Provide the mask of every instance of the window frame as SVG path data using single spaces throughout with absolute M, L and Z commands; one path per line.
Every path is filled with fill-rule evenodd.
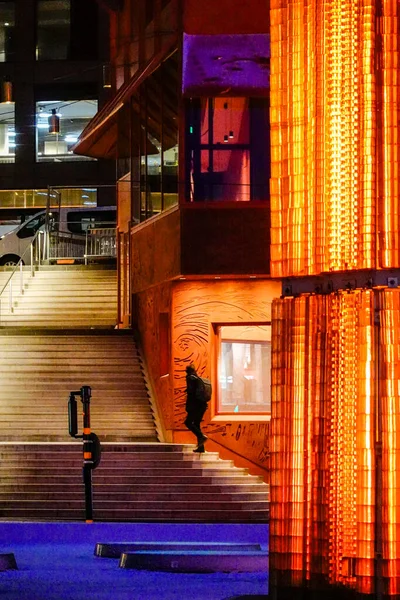
M 211 422 L 232 422 L 236 421 L 243 422 L 269 422 L 271 419 L 271 412 L 264 411 L 254 412 L 241 412 L 237 413 L 231 412 L 219 412 L 219 377 L 222 339 L 221 341 L 221 327 L 249 327 L 266 326 L 271 327 L 271 321 L 243 322 L 236 322 L 221 322 L 212 324 L 213 338 L 213 345 L 212 343 L 213 353 L 212 361 L 213 367 L 213 375 L 212 379 L 214 388 L 212 402 L 210 403 L 211 407 Z M 272 330 L 271 332 L 271 370 L 272 368 Z
M 225 204 L 231 202 L 238 203 L 242 202 L 261 203 L 269 202 L 270 198 L 269 185 L 261 185 L 259 179 L 260 167 L 257 163 L 257 155 L 259 151 L 257 144 L 259 137 L 259 115 L 258 111 L 262 108 L 266 119 L 268 119 L 269 107 L 269 99 L 252 97 L 236 96 L 232 97 L 248 100 L 248 141 L 244 143 L 219 143 L 214 140 L 214 124 L 215 102 L 220 96 L 189 97 L 185 101 L 184 117 L 185 153 L 184 196 L 183 203 L 189 203 L 200 204 L 217 202 Z M 213 171 L 213 162 L 214 152 L 242 151 L 248 153 L 249 167 L 249 185 L 248 200 L 228 200 L 215 198 L 213 187 L 218 190 L 218 182 L 210 183 L 211 189 L 206 198 L 201 198 L 201 185 L 196 191 L 196 185 L 192 185 L 192 178 L 207 172 L 201 171 L 201 154 L 206 151 L 209 157 L 208 162 L 208 171 L 215 174 L 219 171 Z M 206 98 L 208 118 L 207 141 L 201 141 L 201 102 Z M 270 157 L 268 151 L 265 157 L 265 164 L 262 170 L 264 178 L 268 183 L 270 176 Z M 264 123 L 265 131 L 265 149 L 269 148 L 270 126 L 269 121 Z M 266 189 L 265 193 L 260 194 L 260 187 Z M 229 96 L 225 99 L 229 101 Z

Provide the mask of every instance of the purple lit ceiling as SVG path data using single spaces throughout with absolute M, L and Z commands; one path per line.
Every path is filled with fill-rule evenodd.
M 265 34 L 215 35 L 192 35 L 184 34 L 183 45 L 183 74 L 182 91 L 185 96 L 216 96 L 221 94 L 228 96 L 266 96 L 269 88 L 269 61 L 270 51 L 269 36 Z

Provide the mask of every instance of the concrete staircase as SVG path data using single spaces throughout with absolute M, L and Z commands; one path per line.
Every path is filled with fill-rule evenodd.
M 94 517 L 95 521 L 242 522 L 266 522 L 268 518 L 268 507 L 269 495 L 268 487 L 260 478 L 249 475 L 245 469 L 234 468 L 231 462 L 221 460 L 216 453 L 194 454 L 182 445 L 159 444 L 104 444 L 100 466 L 93 473 L 93 495 Z M 84 520 L 84 491 L 82 481 L 82 443 L 78 441 L 71 444 L 0 444 L 0 519 L 29 520 Z
M 1 299 L 2 309 L 0 317 L 0 327 L 37 327 L 114 328 L 117 320 L 117 273 L 115 269 L 97 265 L 83 266 L 67 265 L 41 266 L 32 278 L 28 278 L 29 268 L 25 268 L 23 294 L 19 294 L 19 272 L 13 278 L 13 293 L 14 299 L 11 313 L 8 308 L 7 291 Z M 9 271 L 1 270 L 0 275 L 0 291 L 10 275 Z
M 142 363 L 131 332 L 115 330 L 117 311 L 117 280 L 115 270 L 95 267 L 52 266 L 39 271 L 29 282 L 9 313 L 2 312 L 0 324 L 0 520 L 84 520 L 84 492 L 82 480 L 82 440 L 72 441 L 68 434 L 68 400 L 70 392 L 88 384 L 92 388 L 91 427 L 101 440 L 103 449 L 101 464 L 93 473 L 94 491 L 94 519 L 104 521 L 266 522 L 268 518 L 269 486 L 243 469 L 236 469 L 230 461 L 221 461 L 216 453 L 193 454 L 192 448 L 174 444 L 161 444 L 155 407 L 149 393 Z M 9 275 L 0 270 L 0 284 Z
M 92 430 L 103 440 L 136 441 L 157 441 L 157 435 L 149 395 L 143 373 L 141 360 L 131 333 L 118 331 L 107 334 L 101 331 L 89 331 L 41 330 L 28 333 L 12 331 L 9 335 L 5 330 L 0 336 L 0 441 L 69 441 L 67 405 L 70 391 L 79 390 L 82 385 L 88 385 L 92 387 L 91 418 Z

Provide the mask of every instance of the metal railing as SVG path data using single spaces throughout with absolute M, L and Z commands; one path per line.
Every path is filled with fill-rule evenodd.
M 4 315 L 13 313 L 15 303 L 17 298 L 23 295 L 28 281 L 34 276 L 37 269 L 44 260 L 45 248 L 45 239 L 44 232 L 39 230 L 36 233 L 31 243 L 25 250 L 20 259 L 11 272 L 7 280 L 0 291 L 0 324 L 1 326 Z M 28 256 L 30 260 L 30 265 L 25 267 L 25 262 L 28 262 Z
M 117 254 L 116 229 L 115 227 L 101 228 L 91 228 L 86 231 L 85 250 L 85 265 L 90 258 L 104 258 L 102 257 L 116 258 Z
M 50 231 L 46 236 L 46 258 L 51 261 L 66 259 L 72 259 L 82 261 L 87 264 L 90 259 L 116 258 L 117 254 L 116 231 L 116 227 L 102 227 L 97 225 L 94 227 L 88 227 L 85 233 L 79 234 L 60 231 Z

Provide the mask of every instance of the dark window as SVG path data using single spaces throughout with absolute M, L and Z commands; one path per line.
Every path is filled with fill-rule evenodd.
M 22 239 L 34 236 L 40 227 L 44 226 L 46 215 L 42 214 L 34 218 L 30 221 L 18 232 L 17 231 L 17 236 Z
M 40 60 L 94 60 L 99 56 L 98 35 L 98 6 L 96 0 L 37 0 L 37 35 L 36 58 Z
M 5 62 L 13 60 L 14 51 L 15 51 L 14 45 L 15 35 L 15 2 L 0 2 L 0 62 Z
M 85 233 L 88 229 L 110 227 L 114 227 L 116 223 L 116 211 L 110 210 L 99 211 L 69 211 L 67 214 L 67 229 L 72 233 L 81 234 Z
M 268 102 L 264 99 L 252 99 L 240 97 L 231 98 L 194 98 L 188 101 L 186 117 L 186 200 L 191 201 L 234 201 L 267 200 L 269 196 L 269 173 L 270 169 L 269 142 Z
M 39 60 L 61 60 L 69 58 L 70 42 L 71 8 L 71 4 L 70 0 L 38 0 L 37 7 L 37 37 L 36 58 Z

